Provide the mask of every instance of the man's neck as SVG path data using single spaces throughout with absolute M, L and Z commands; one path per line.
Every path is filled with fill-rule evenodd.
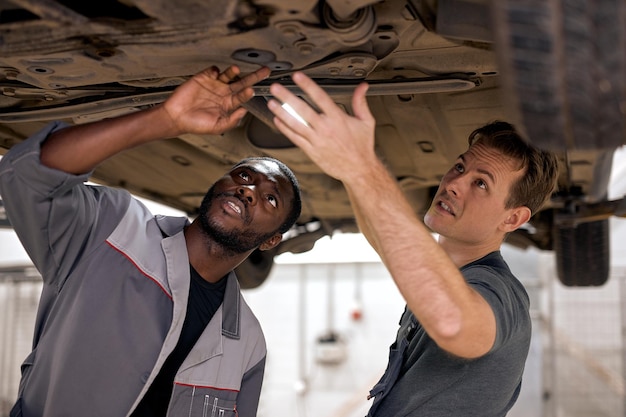
M 491 242 L 480 244 L 469 244 L 466 242 L 462 242 L 456 241 L 439 236 L 438 241 L 440 245 L 452 260 L 455 265 L 459 268 L 470 263 L 482 258 L 492 252 L 500 250 L 501 242 Z
M 193 224 L 188 227 L 184 231 L 188 254 L 190 264 L 207 282 L 216 283 L 245 260 L 250 252 L 235 254 L 226 251 L 220 246 L 212 242 L 207 242 L 207 238 L 199 229 L 198 224 Z

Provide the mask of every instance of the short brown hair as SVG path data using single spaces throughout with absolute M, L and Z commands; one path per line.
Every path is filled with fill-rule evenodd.
M 533 215 L 542 207 L 556 189 L 558 174 L 558 159 L 553 152 L 542 150 L 531 145 L 518 134 L 513 125 L 502 121 L 495 121 L 473 131 L 469 136 L 468 141 L 470 146 L 480 143 L 497 150 L 504 155 L 519 161 L 519 169 L 525 171 L 516 183 L 512 185 L 508 199 L 505 203 L 505 208 L 527 206 Z

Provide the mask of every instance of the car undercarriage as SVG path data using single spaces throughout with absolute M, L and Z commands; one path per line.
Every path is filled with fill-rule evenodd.
M 256 252 L 237 269 L 243 288 L 258 287 L 267 277 L 278 253 L 309 251 L 318 239 L 333 232 L 358 232 L 348 197 L 341 183 L 326 175 L 274 127 L 265 103 L 270 98 L 269 85 L 277 81 L 298 92 L 289 75 L 298 69 L 312 77 L 349 113 L 351 93 L 360 82 L 369 82 L 368 103 L 376 119 L 376 149 L 420 217 L 424 214 L 443 174 L 466 148 L 469 132 L 488 122 L 501 119 L 513 123 L 528 141 L 560 154 L 559 188 L 546 207 L 506 240 L 512 245 L 556 252 L 559 279 L 567 286 L 601 285 L 609 278 L 609 216 L 626 216 L 626 200 L 608 201 L 607 190 L 614 150 L 626 144 L 625 126 L 626 98 L 626 5 L 621 1 L 515 0 L 353 0 L 229 1 L 203 0 L 109 0 L 96 2 L 37 0 L 0 0 L 0 155 L 54 119 L 74 125 L 132 112 L 160 104 L 178 85 L 205 67 L 237 64 L 244 74 L 266 65 L 273 71 L 269 79 L 255 86 L 255 98 L 247 104 L 248 114 L 238 127 L 220 136 L 186 135 L 137 147 L 107 160 L 92 173 L 94 182 L 126 188 L 132 193 L 174 207 L 193 217 L 208 186 L 233 164 L 246 156 L 267 155 L 283 160 L 297 174 L 303 191 L 303 214 L 274 251 Z

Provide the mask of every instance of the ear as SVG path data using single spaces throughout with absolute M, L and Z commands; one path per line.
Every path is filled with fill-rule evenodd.
M 531 215 L 531 210 L 525 206 L 521 206 L 516 208 L 511 209 L 508 216 L 503 223 L 499 227 L 503 232 L 508 233 L 513 231 L 517 229 L 524 224 L 530 219 Z
M 275 234 L 260 245 L 258 249 L 262 251 L 268 250 L 273 248 L 281 242 L 282 238 L 282 234 Z

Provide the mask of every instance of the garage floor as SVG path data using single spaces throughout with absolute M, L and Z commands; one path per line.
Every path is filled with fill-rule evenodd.
M 342 248 L 351 248 L 356 255 L 347 255 L 332 245 L 320 251 L 318 259 L 311 256 L 281 257 L 268 280 L 259 288 L 245 291 L 244 296 L 257 315 L 264 329 L 269 350 L 265 381 L 258 417 L 364 417 L 370 407 L 366 395 L 385 369 L 388 345 L 392 342 L 404 303 L 387 273 L 369 249 L 356 242 L 338 240 Z M 525 284 L 530 295 L 534 320 L 534 333 L 521 397 L 508 417 L 624 417 L 623 337 L 621 332 L 623 296 L 626 280 L 626 266 L 615 267 L 608 285 L 592 289 L 565 289 L 554 280 L 552 257 L 548 254 L 518 251 L 505 247 L 503 253 L 511 267 Z M 21 274 L 0 276 L 0 417 L 6 417 L 16 394 L 19 377 L 19 365 L 29 350 L 39 290 L 38 277 Z

